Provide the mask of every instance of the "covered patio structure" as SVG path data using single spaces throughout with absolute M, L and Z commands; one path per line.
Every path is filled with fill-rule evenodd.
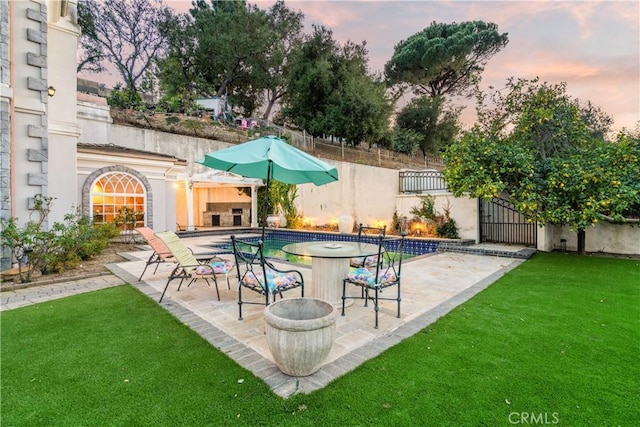
M 183 184 L 185 205 L 180 204 L 180 197 L 175 198 L 178 202 L 176 207 L 178 219 L 186 217 L 186 231 L 195 231 L 196 223 L 196 212 L 198 212 L 198 224 L 202 226 L 231 225 L 244 225 L 245 219 L 250 218 L 250 225 L 253 229 L 258 227 L 257 218 L 257 188 L 265 185 L 261 179 L 246 178 L 233 173 L 217 170 L 208 170 L 208 171 L 191 175 L 184 173 L 177 176 L 178 181 Z M 250 213 L 243 210 L 242 195 L 227 191 L 234 188 L 250 188 Z M 215 193 L 215 189 L 227 189 L 226 193 L 221 196 L 225 199 L 220 199 L 221 193 Z M 228 219 L 234 222 L 228 225 L 223 222 Z

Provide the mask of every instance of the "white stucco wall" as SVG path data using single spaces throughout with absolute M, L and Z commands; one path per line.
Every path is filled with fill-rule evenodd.
M 109 125 L 108 140 L 104 143 L 112 143 L 116 145 L 152 152 L 174 155 L 189 162 L 186 172 L 190 174 L 194 174 L 204 172 L 211 169 L 192 162 L 198 159 L 202 159 L 206 153 L 228 147 L 234 144 L 219 141 L 154 131 L 151 130 L 118 125 Z
M 39 3 L 22 1 L 10 2 L 9 33 L 11 47 L 10 56 L 12 78 L 10 83 L 13 100 L 13 110 L 10 118 L 13 132 L 11 139 L 12 152 L 10 161 L 12 193 L 2 195 L 10 200 L 11 206 L 11 216 L 18 218 L 20 224 L 26 224 L 32 212 L 29 208 L 29 199 L 42 192 L 42 188 L 39 184 L 29 185 L 29 174 L 37 176 L 42 174 L 42 163 L 29 160 L 29 152 L 38 152 L 42 150 L 42 145 L 39 138 L 31 138 L 28 132 L 29 126 L 37 128 L 44 126 L 46 107 L 39 91 L 28 89 L 28 79 L 42 79 L 42 72 L 40 68 L 31 66 L 27 63 L 28 53 L 39 54 L 40 46 L 28 40 L 26 36 L 28 31 L 40 32 L 40 23 L 27 18 L 28 9 L 40 9 Z
M 109 113 L 110 110 L 104 98 L 82 94 L 78 94 L 77 110 L 79 129 L 80 129 L 79 142 L 83 143 L 106 144 L 110 143 L 109 136 L 112 120 Z
M 591 227 L 587 228 L 585 236 L 586 240 L 585 244 L 587 252 L 599 252 L 615 254 L 640 254 L 640 224 L 614 224 L 607 222 L 601 222 Z M 571 231 L 569 227 L 553 226 L 547 226 L 553 230 L 553 247 L 548 250 L 557 250 L 561 249 L 561 239 L 566 239 L 567 251 L 573 251 L 577 250 L 577 233 Z
M 435 209 L 437 213 L 444 214 L 444 208 L 449 207 L 451 218 L 455 220 L 458 230 L 459 237 L 465 239 L 471 239 L 475 241 L 479 241 L 478 213 L 478 203 L 477 199 L 465 198 L 456 198 L 451 193 L 445 192 L 434 192 L 430 194 L 435 198 Z M 397 213 L 410 219 L 414 216 L 409 212 L 415 207 L 421 207 L 420 195 L 399 195 L 395 197 Z
M 299 185 L 296 203 L 299 212 L 314 225 L 335 224 L 339 216 L 346 215 L 351 215 L 356 223 L 372 224 L 382 221 L 390 225 L 395 207 L 395 196 L 398 191 L 399 174 L 397 170 L 380 168 L 336 161 L 327 161 L 337 167 L 339 181 L 321 186 L 310 184 Z

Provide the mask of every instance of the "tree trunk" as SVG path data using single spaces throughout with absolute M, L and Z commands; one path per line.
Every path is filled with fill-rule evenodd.
M 276 101 L 276 99 L 272 99 L 274 100 L 269 100 L 269 101 L 266 108 L 262 118 L 265 120 L 268 120 L 271 113 L 271 111 Z
M 586 233 L 585 229 L 579 229 L 577 233 L 577 251 L 579 255 L 586 255 Z

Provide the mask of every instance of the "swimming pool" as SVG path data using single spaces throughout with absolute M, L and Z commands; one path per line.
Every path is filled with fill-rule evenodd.
M 264 248 L 266 257 L 289 261 L 294 263 L 311 265 L 311 258 L 292 255 L 282 251 L 282 247 L 290 243 L 313 241 L 340 241 L 353 242 L 358 241 L 357 234 L 346 234 L 323 232 L 315 232 L 292 230 L 271 230 L 265 234 Z M 436 252 L 440 243 L 439 240 L 418 239 L 406 238 L 404 251 L 407 258 L 430 253 Z M 213 248 L 227 252 L 232 254 L 232 248 L 231 243 L 219 243 L 210 245 Z M 253 235 L 245 237 L 240 233 L 236 236 L 242 240 L 253 242 L 259 241 L 260 237 Z M 361 241 L 368 243 L 377 243 L 376 237 L 364 236 Z

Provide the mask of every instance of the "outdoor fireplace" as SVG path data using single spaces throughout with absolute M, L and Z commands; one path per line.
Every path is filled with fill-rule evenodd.
M 219 226 L 224 227 L 229 227 L 250 226 L 251 207 L 250 203 L 206 203 L 206 211 L 202 212 L 203 226 L 208 227 L 215 227 Z

